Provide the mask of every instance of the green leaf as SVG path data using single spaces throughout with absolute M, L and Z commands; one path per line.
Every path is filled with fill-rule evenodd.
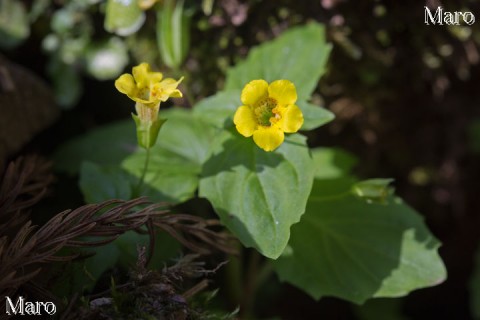
M 263 79 L 269 82 L 280 79 L 286 79 L 292 81 L 296 87 L 299 100 L 308 100 L 318 81 L 325 71 L 325 65 L 331 49 L 331 45 L 326 43 L 324 26 L 316 23 L 311 23 L 304 26 L 293 28 L 285 32 L 276 39 L 261 45 L 251 50 L 246 60 L 238 64 L 234 67 L 228 70 L 227 75 L 225 90 L 238 89 L 242 89 L 249 81 L 257 79 Z
M 133 188 L 137 182 L 137 179 L 121 169 L 115 166 L 101 166 L 91 162 L 85 162 L 81 164 L 79 184 L 86 203 L 97 203 L 111 199 L 117 199 L 128 200 L 132 199 L 132 192 Z
M 106 7 L 104 27 L 109 32 L 115 33 L 121 36 L 126 36 L 134 33 L 139 30 L 145 21 L 145 15 L 138 5 L 136 0 L 125 0 L 121 1 L 115 0 L 108 0 Z
M 181 202 L 193 197 L 198 185 L 202 165 L 209 155 L 210 143 L 214 134 L 213 128 L 209 125 L 198 119 L 189 111 L 176 109 L 161 113 L 168 119 L 163 126 L 156 145 L 150 149 L 151 154 L 148 168 L 145 178 L 144 189 L 140 194 L 146 194 L 157 201 Z M 138 178 L 142 175 L 146 154 L 146 150 L 139 150 L 122 161 L 122 167 L 130 174 Z
M 161 116 L 168 119 L 162 127 L 156 145 L 150 149 L 151 155 L 143 189 L 140 194 L 148 196 L 153 200 L 175 202 L 183 201 L 192 197 L 198 185 L 199 176 L 203 164 L 209 156 L 210 145 L 214 134 L 214 128 L 196 117 L 189 111 L 178 109 L 161 111 Z M 111 124 L 92 131 L 67 143 L 59 148 L 54 154 L 56 169 L 73 174 L 77 173 L 82 162 L 88 161 L 98 165 L 93 169 L 92 164 L 86 165 L 90 173 L 82 178 L 84 196 L 89 199 L 97 199 L 94 193 L 113 194 L 127 196 L 126 187 L 121 180 L 130 181 L 125 183 L 136 186 L 144 168 L 146 151 L 137 147 L 134 121 L 128 120 Z M 112 178 L 118 186 L 111 185 Z M 111 190 L 112 186 L 121 190 Z
M 367 202 L 372 201 L 376 201 L 382 203 L 386 201 L 387 197 L 393 194 L 393 188 L 389 186 L 393 179 L 389 179 L 375 178 L 377 179 L 372 179 L 361 181 L 353 185 L 352 190 L 353 194 L 358 197 L 363 198 L 367 200 Z
M 57 170 L 66 172 L 70 174 L 74 174 L 78 172 L 83 161 L 89 161 L 101 165 L 118 165 L 127 156 L 135 151 L 137 147 L 135 125 L 133 121 L 130 119 L 109 124 L 91 131 L 69 141 L 58 148 L 54 155 L 55 167 Z
M 403 296 L 416 289 L 436 285 L 445 280 L 446 272 L 444 265 L 438 254 L 437 250 L 440 244 L 430 233 L 417 213 L 398 198 L 390 197 L 387 204 L 371 203 L 352 195 L 348 192 L 326 197 L 323 192 L 325 186 L 315 181 L 306 211 L 301 221 L 292 228 L 292 237 L 284 254 L 273 264 L 282 281 L 287 281 L 299 287 L 316 299 L 326 296 L 335 296 L 361 304 L 371 297 L 396 297 Z
M 233 126 L 233 116 L 236 110 L 241 104 L 240 98 L 241 92 L 240 90 L 233 90 L 229 91 L 223 91 L 204 99 L 195 105 L 193 109 L 193 112 L 197 117 L 214 126 L 220 128 Z
M 214 143 L 212 157 L 204 164 L 200 186 L 200 196 L 208 199 L 223 222 L 240 240 L 246 247 L 254 247 L 265 256 L 272 258 L 277 258 L 286 246 L 290 235 L 290 227 L 299 220 L 305 209 L 306 201 L 310 192 L 313 176 L 313 166 L 304 136 L 297 134 L 288 136 L 285 142 L 274 152 L 265 152 L 254 144 L 253 140 L 241 136 L 235 131 L 224 131 Z
M 166 0 L 164 5 L 158 7 L 157 16 L 157 25 L 156 29 L 157 35 L 157 42 L 160 52 L 161 57 L 165 64 L 171 68 L 177 69 L 183 62 L 188 52 L 190 43 L 190 13 L 188 10 L 184 10 L 184 0 L 176 1 Z
M 315 173 L 315 177 L 319 179 L 332 179 L 340 177 L 346 175 L 350 174 L 352 168 L 356 165 L 358 161 L 356 157 L 352 154 L 342 149 L 338 148 L 330 148 L 323 147 L 317 148 L 311 150 L 314 162 L 316 169 Z
M 304 122 L 300 130 L 305 131 L 313 130 L 330 122 L 335 118 L 334 114 L 326 109 L 312 104 L 304 101 L 298 101 L 297 104 L 302 111 L 304 118 Z

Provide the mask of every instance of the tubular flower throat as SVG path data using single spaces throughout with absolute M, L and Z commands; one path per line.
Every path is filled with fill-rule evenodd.
M 131 99 L 136 102 L 135 106 L 137 114 L 131 114 L 136 123 L 138 142 L 142 147 L 149 148 L 155 144 L 160 128 L 165 121 L 158 118 L 159 111 L 161 102 L 165 102 L 169 97 L 182 97 L 182 93 L 177 88 L 180 83 L 183 79 L 183 77 L 177 81 L 171 78 L 163 79 L 162 73 L 158 72 L 152 72 L 148 63 L 142 63 L 132 69 L 132 74 L 122 74 L 115 82 L 115 86 L 120 92 L 125 94 Z
M 269 85 L 265 80 L 253 80 L 244 87 L 241 94 L 241 100 L 243 105 L 238 108 L 234 116 L 234 121 L 237 131 L 245 137 L 249 137 L 253 135 L 254 142 L 261 148 L 266 151 L 272 151 L 279 147 L 284 141 L 284 133 L 293 133 L 298 131 L 303 124 L 303 115 L 300 109 L 295 103 L 297 99 L 296 89 L 293 83 L 287 80 L 276 80 Z

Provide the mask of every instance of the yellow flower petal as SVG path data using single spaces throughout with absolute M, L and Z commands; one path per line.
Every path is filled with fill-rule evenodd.
M 149 72 L 148 76 L 148 80 L 150 84 L 153 83 L 160 82 L 162 80 L 163 76 L 164 75 L 160 72 Z
M 248 105 L 254 105 L 260 100 L 268 97 L 268 83 L 264 80 L 253 80 L 246 85 L 243 89 L 241 95 L 241 100 L 243 104 Z
M 289 105 L 282 113 L 281 126 L 284 132 L 288 133 L 292 133 L 296 132 L 300 129 L 303 124 L 304 120 L 302 112 L 298 106 L 296 105 Z
M 236 126 L 237 131 L 241 134 L 246 137 L 251 137 L 257 127 L 257 124 L 255 116 L 251 108 L 247 106 L 240 106 L 235 113 L 234 118 L 234 123 Z
M 177 89 L 173 91 L 170 95 L 171 98 L 179 98 L 183 97 L 183 94 Z
M 134 96 L 137 90 L 135 82 L 133 77 L 129 74 L 122 74 L 115 82 L 115 86 L 117 89 L 119 91 L 130 96 Z
M 261 148 L 266 151 L 272 151 L 281 145 L 284 140 L 284 134 L 282 130 L 277 126 L 265 127 L 259 126 L 257 130 L 253 134 L 253 138 L 255 143 Z
M 269 85 L 268 88 L 269 97 L 274 99 L 281 105 L 287 105 L 294 104 L 297 99 L 297 95 L 295 85 L 291 82 L 287 80 L 276 80 Z
M 183 77 L 177 81 L 171 78 L 167 78 L 159 83 L 155 83 L 151 88 L 151 92 L 150 96 L 151 100 L 166 101 L 170 97 L 182 97 L 182 93 L 177 89 L 177 87 L 183 79 Z
M 134 78 L 137 84 L 137 87 L 140 88 L 146 87 L 150 85 L 149 73 L 151 73 L 150 65 L 147 63 L 141 63 L 140 65 L 133 67 L 132 72 Z

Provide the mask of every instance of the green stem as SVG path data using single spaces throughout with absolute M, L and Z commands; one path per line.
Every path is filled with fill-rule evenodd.
M 146 148 L 146 155 L 143 169 L 142 174 L 140 178 L 139 182 L 136 188 L 135 189 L 135 196 L 137 197 L 141 195 L 141 189 L 143 185 L 146 174 L 148 168 L 150 156 L 150 148 Z

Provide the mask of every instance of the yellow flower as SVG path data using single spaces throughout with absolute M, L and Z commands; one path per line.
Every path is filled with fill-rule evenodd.
M 183 77 L 177 81 L 171 78 L 167 78 L 163 80 L 163 75 L 159 72 L 151 72 L 149 63 L 142 63 L 132 69 L 133 76 L 130 74 L 122 74 L 115 82 L 115 87 L 121 92 L 127 95 L 131 99 L 139 103 L 152 107 L 166 101 L 170 97 L 182 97 L 182 93 L 177 88 Z
M 266 151 L 273 151 L 283 143 L 284 139 L 284 133 L 290 133 L 297 132 L 303 124 L 303 115 L 300 109 L 295 103 L 297 99 L 296 89 L 293 83 L 287 80 L 276 80 L 269 85 L 265 80 L 253 80 L 244 87 L 241 94 L 241 100 L 243 105 L 238 108 L 234 116 L 234 121 L 237 131 L 245 137 L 249 137 L 253 135 L 254 142 L 261 148 Z
M 171 97 L 182 97 L 182 93 L 177 88 L 183 77 L 177 81 L 171 78 L 162 80 L 163 76 L 161 72 L 152 72 L 148 63 L 142 63 L 132 69 L 133 75 L 129 74 L 122 74 L 115 82 L 115 87 L 120 91 L 136 102 L 135 106 L 137 114 L 131 114 L 136 124 L 137 132 L 137 138 L 139 145 L 147 149 L 153 146 L 156 142 L 159 131 L 165 120 L 158 117 L 160 106 L 160 102 L 164 102 Z

